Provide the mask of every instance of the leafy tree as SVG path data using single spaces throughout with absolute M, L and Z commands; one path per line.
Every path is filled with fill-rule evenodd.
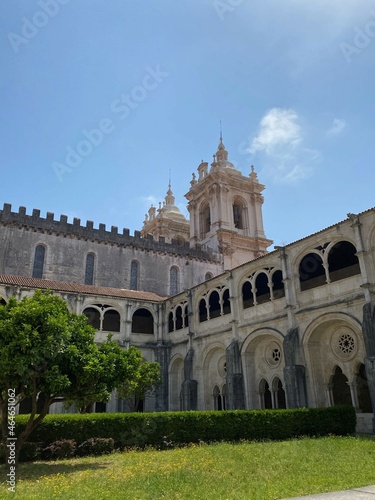
M 9 434 L 9 418 L 8 409 L 9 397 L 14 398 L 18 404 L 25 398 L 31 399 L 31 412 L 25 428 L 16 439 L 15 464 L 17 464 L 20 449 L 31 433 L 42 420 L 48 412 L 50 405 L 62 399 L 83 409 L 95 401 L 107 401 L 112 390 L 122 384 L 124 380 L 139 379 L 139 365 L 141 361 L 141 353 L 133 347 L 128 350 L 121 349 L 118 344 L 110 339 L 98 346 L 94 341 L 95 330 L 88 324 L 86 316 L 70 313 L 64 300 L 48 291 L 37 290 L 31 298 L 26 297 L 19 301 L 12 297 L 6 305 L 0 305 L 0 402 L 3 445 L 7 445 Z
M 151 392 L 161 382 L 160 369 L 159 363 L 155 362 L 145 362 L 141 359 L 140 359 L 137 371 L 134 377 L 125 379 L 121 386 L 117 388 L 117 396 L 126 400 L 130 408 L 134 411 L 138 411 L 141 400 L 145 398 L 146 394 Z

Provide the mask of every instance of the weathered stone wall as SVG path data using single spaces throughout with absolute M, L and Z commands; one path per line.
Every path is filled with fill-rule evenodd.
M 46 247 L 45 261 L 43 278 L 60 281 L 84 283 L 86 255 L 91 252 L 95 255 L 94 284 L 102 286 L 130 289 L 130 273 L 131 261 L 136 260 L 139 264 L 139 289 L 169 296 L 170 268 L 175 265 L 179 270 L 179 289 L 182 290 L 203 282 L 207 272 L 217 275 L 223 271 L 219 255 L 199 249 L 191 249 L 188 244 L 180 246 L 175 242 L 168 244 L 162 238 L 156 242 L 152 237 L 142 238 L 137 230 L 134 236 L 129 236 L 129 230 L 125 229 L 121 235 L 115 226 L 108 232 L 101 223 L 98 230 L 93 228 L 93 223 L 88 221 L 85 227 L 80 225 L 80 219 L 74 219 L 73 224 L 68 223 L 66 216 L 61 216 L 59 221 L 55 221 L 53 214 L 47 213 L 47 218 L 41 218 L 38 210 L 34 210 L 32 215 L 26 215 L 26 210 L 22 206 L 17 213 L 11 212 L 11 205 L 4 205 L 4 209 L 0 213 L 0 273 L 32 276 L 35 247 L 40 243 Z

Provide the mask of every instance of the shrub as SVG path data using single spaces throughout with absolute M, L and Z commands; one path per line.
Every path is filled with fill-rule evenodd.
M 94 455 L 96 456 L 106 454 L 112 453 L 114 449 L 114 440 L 111 438 L 90 438 L 79 445 L 77 449 L 77 455 L 81 456 Z
M 75 453 L 76 448 L 76 444 L 75 440 L 71 439 L 66 439 L 64 440 L 55 441 L 48 446 L 42 450 L 42 458 L 47 459 L 56 459 L 71 458 Z
M 148 446 L 163 448 L 182 444 L 219 441 L 262 440 L 268 439 L 279 440 L 302 436 L 346 435 L 355 433 L 355 410 L 351 407 L 331 407 L 329 408 L 303 408 L 288 410 L 249 410 L 227 411 L 192 411 L 149 413 L 113 413 L 48 415 L 29 437 L 36 442 L 42 442 L 45 447 L 56 440 L 73 439 L 78 443 L 83 443 L 94 436 L 98 438 L 112 438 L 116 448 L 133 447 L 144 448 Z M 25 424 L 24 415 L 16 417 L 16 431 L 20 432 Z

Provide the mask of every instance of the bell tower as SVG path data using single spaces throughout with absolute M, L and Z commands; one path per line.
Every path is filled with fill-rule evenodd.
M 244 176 L 228 159 L 228 153 L 223 143 L 222 134 L 220 140 L 217 152 L 213 155 L 213 161 L 209 170 L 208 163 L 202 161 L 198 168 L 198 177 L 193 173 L 190 189 L 186 195 L 190 217 L 190 243 L 191 247 L 202 245 L 222 254 L 224 259 L 224 269 L 228 270 L 267 253 L 267 249 L 272 243 L 264 234 L 262 215 L 263 191 L 265 186 L 259 183 L 253 165 L 248 177 Z

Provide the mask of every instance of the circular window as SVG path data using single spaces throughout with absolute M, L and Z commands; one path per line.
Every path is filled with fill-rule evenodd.
M 353 331 L 346 327 L 342 327 L 335 331 L 332 337 L 331 342 L 331 346 L 332 350 L 337 357 L 347 360 L 353 358 L 357 351 L 357 344 L 355 335 Z
M 339 341 L 339 347 L 344 354 L 349 354 L 353 352 L 355 347 L 355 343 L 353 338 L 352 336 L 347 334 L 344 334 L 340 336 Z
M 219 374 L 221 377 L 225 377 L 227 373 L 226 358 L 224 355 L 219 361 L 218 364 L 218 370 Z
M 281 360 L 282 355 L 282 351 L 280 346 L 275 342 L 272 342 L 267 346 L 266 351 L 266 360 L 269 365 L 273 367 L 278 366 Z

